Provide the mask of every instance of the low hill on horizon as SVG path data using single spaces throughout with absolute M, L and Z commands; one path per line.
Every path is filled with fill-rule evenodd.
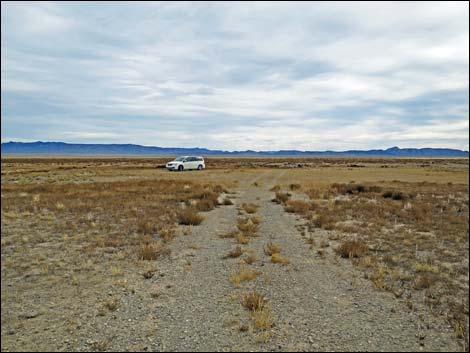
M 456 149 L 442 148 L 404 148 L 394 147 L 386 149 L 336 151 L 309 151 L 289 150 L 267 151 L 255 151 L 251 150 L 239 151 L 234 151 L 212 150 L 204 148 L 170 148 L 151 146 L 145 146 L 133 144 L 75 144 L 60 142 L 11 142 L 1 143 L 1 154 L 62 155 L 149 155 L 170 156 L 174 155 L 231 156 L 366 156 L 389 157 L 468 157 L 470 152 Z

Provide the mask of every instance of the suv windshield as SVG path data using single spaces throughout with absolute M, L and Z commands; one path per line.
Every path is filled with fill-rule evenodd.
M 175 161 L 184 161 L 185 159 L 185 157 L 179 157 L 175 158 Z

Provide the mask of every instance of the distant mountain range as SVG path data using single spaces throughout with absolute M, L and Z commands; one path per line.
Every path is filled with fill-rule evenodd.
M 43 142 L 42 141 L 25 143 L 21 142 L 9 142 L 1 144 L 1 154 L 47 155 L 146 155 L 171 156 L 175 155 L 230 156 L 366 156 L 389 157 L 468 157 L 470 152 L 455 149 L 439 148 L 402 148 L 394 147 L 384 150 L 380 149 L 370 150 L 351 150 L 338 152 L 334 151 L 308 151 L 290 150 L 268 151 L 254 151 L 250 150 L 242 151 L 235 151 L 211 150 L 203 148 L 168 148 L 148 146 L 144 146 L 132 144 L 72 144 L 60 142 Z

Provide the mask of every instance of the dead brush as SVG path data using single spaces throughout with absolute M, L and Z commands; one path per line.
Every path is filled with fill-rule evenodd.
M 218 236 L 223 239 L 230 238 L 236 238 L 236 237 L 239 232 L 235 230 L 233 231 L 231 231 L 227 233 L 221 234 Z
M 215 207 L 213 200 L 205 199 L 201 199 L 203 200 L 198 200 L 195 205 L 196 209 L 199 211 L 203 212 L 207 212 L 213 210 Z
M 179 224 L 184 225 L 198 225 L 204 220 L 203 216 L 199 215 L 197 211 L 192 208 L 187 208 L 179 211 L 177 216 Z
M 301 189 L 301 185 L 296 183 L 293 183 L 289 185 L 289 188 L 291 191 L 295 191 Z
M 237 220 L 237 227 L 244 235 L 249 236 L 254 236 L 256 233 L 258 229 L 258 224 L 254 223 L 252 219 L 250 218 L 245 219 L 241 218 Z
M 154 269 L 150 269 L 146 271 L 142 274 L 145 279 L 151 279 L 153 277 L 156 272 L 156 270 Z
M 436 276 L 431 273 L 423 273 L 419 275 L 418 275 L 413 284 L 413 288 L 417 290 L 420 290 L 430 288 L 436 281 Z
M 244 234 L 244 233 L 237 232 L 234 238 L 236 242 L 236 243 L 246 245 L 244 244 L 248 244 L 249 240 L 248 239 Z
M 246 308 L 251 311 L 254 311 L 259 310 L 263 308 L 267 302 L 264 295 L 259 293 L 255 290 L 251 292 L 243 295 L 242 299 L 241 300 L 241 304 Z
M 265 331 L 273 327 L 274 325 L 274 317 L 268 305 L 264 305 L 263 307 L 253 311 L 252 314 L 252 320 L 255 327 L 259 330 Z
M 335 249 L 335 252 L 343 258 L 358 258 L 363 256 L 368 252 L 368 248 L 365 244 L 360 241 L 356 240 L 348 240 L 343 242 L 340 246 Z
M 223 201 L 223 205 L 233 205 L 233 203 L 231 199 L 227 197 L 225 197 Z
M 279 191 L 277 191 L 276 193 L 275 191 L 275 196 L 273 200 L 272 198 L 272 201 L 278 204 L 280 204 L 284 203 L 288 201 L 290 197 L 290 194 L 286 193 L 283 193 Z
M 245 265 L 241 265 L 238 270 L 232 271 L 229 278 L 232 283 L 237 287 L 240 287 L 241 283 L 241 282 L 254 280 L 255 279 L 262 273 L 251 269 Z
M 137 225 L 137 232 L 140 234 L 153 234 L 157 232 L 157 225 L 153 220 L 147 219 L 139 219 Z
M 315 240 L 311 235 L 310 237 L 306 239 L 306 243 L 310 245 L 310 247 L 308 248 L 312 249 L 314 248 L 316 244 Z
M 242 255 L 243 253 L 242 247 L 238 246 L 236 247 L 228 252 L 229 253 L 224 256 L 223 255 L 223 259 L 232 258 L 236 258 Z
M 167 243 L 174 239 L 174 238 L 176 235 L 175 229 L 171 228 L 162 228 L 158 233 L 160 237 L 161 238 L 162 238 L 165 243 Z
M 242 207 L 246 213 L 251 214 L 257 213 L 256 212 L 259 207 L 260 206 L 252 203 L 244 203 L 243 202 Z
M 312 223 L 315 227 L 320 228 L 327 230 L 333 230 L 335 227 L 335 220 L 332 215 L 326 214 L 322 214 L 322 213 L 317 215 L 315 216 L 317 217 L 313 218 Z
M 255 225 L 259 225 L 261 222 L 261 217 L 256 215 L 252 216 L 249 218 Z
M 306 202 L 299 200 L 289 200 L 285 203 L 284 208 L 284 210 L 289 213 L 294 213 L 304 215 L 308 213 L 311 209 L 311 205 Z
M 120 302 L 118 299 L 110 298 L 111 299 L 107 299 L 103 304 L 104 308 L 108 309 L 110 311 L 115 311 L 119 308 L 120 304 Z
M 250 265 L 254 263 L 258 260 L 256 256 L 253 252 L 250 252 L 243 260 L 246 264 Z
M 274 243 L 271 242 L 273 241 L 269 241 L 264 248 L 264 252 L 267 256 L 271 256 L 274 254 L 279 254 L 281 251 L 281 246 Z
M 271 262 L 283 265 L 288 265 L 292 262 L 287 258 L 282 256 L 278 253 L 275 253 L 271 255 Z
M 156 260 L 160 255 L 168 253 L 169 250 L 167 249 L 165 245 L 162 241 L 157 241 L 159 242 L 143 242 L 140 246 L 138 254 L 138 259 L 141 260 Z

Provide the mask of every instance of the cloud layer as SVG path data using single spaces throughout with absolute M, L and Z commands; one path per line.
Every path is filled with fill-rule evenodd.
M 231 150 L 246 149 L 264 150 L 291 149 L 307 150 L 402 147 L 447 147 L 469 149 L 469 11 L 467 2 L 401 3 L 224 3 L 148 3 L 49 3 L 2 3 L 1 94 L 2 140 L 39 140 L 93 143 L 135 143 L 147 145 L 214 148 Z

